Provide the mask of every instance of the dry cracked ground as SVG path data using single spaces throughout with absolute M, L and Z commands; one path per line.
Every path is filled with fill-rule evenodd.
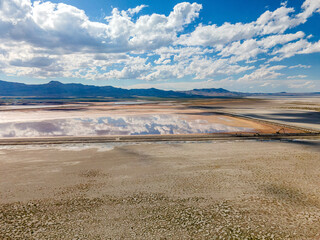
M 319 141 L 280 142 L 234 141 L 218 141 L 197 143 L 146 143 L 109 146 L 97 145 L 86 146 L 82 145 L 65 146 L 1 147 L 0 154 L 0 239 L 320 239 L 320 160 Z

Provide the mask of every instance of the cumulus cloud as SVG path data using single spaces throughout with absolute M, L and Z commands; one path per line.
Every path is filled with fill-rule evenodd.
M 320 39 L 318 42 L 312 43 L 308 42 L 306 39 L 302 39 L 298 41 L 293 43 L 289 43 L 280 48 L 281 49 L 274 50 L 272 54 L 278 56 L 273 57 L 270 61 L 280 61 L 286 58 L 289 58 L 295 55 L 300 54 L 308 54 L 313 53 L 320 52 Z
M 255 39 L 251 39 L 243 41 L 237 41 L 230 44 L 221 48 L 221 50 L 218 55 L 220 55 L 223 57 L 227 57 L 231 56 L 231 61 L 236 62 L 246 60 L 248 61 L 254 59 L 256 59 L 259 54 L 264 53 L 268 53 L 269 50 L 278 45 L 282 45 L 289 42 L 302 38 L 306 35 L 301 31 L 298 32 L 293 34 L 284 34 L 274 35 L 263 38 L 259 40 Z
M 220 47 L 231 42 L 250 39 L 254 37 L 272 34 L 282 34 L 287 30 L 305 22 L 314 12 L 319 12 L 320 7 L 318 0 L 306 0 L 302 6 L 303 11 L 297 15 L 293 15 L 295 10 L 292 8 L 288 8 L 284 5 L 272 12 L 271 11 L 267 11 L 260 16 L 257 20 L 250 23 L 239 23 L 231 24 L 227 22 L 220 26 L 214 25 L 199 25 L 192 33 L 184 34 L 177 40 L 177 44 L 192 46 L 209 46 L 214 47 L 218 46 Z
M 24 20 L 27 16 L 27 13 L 32 11 L 32 6 L 30 1 L 28 0 L 13 0 L 9 1 L 5 0 L 1 0 L 0 3 L 0 19 L 5 22 L 12 22 L 17 23 Z
M 305 36 L 304 32 L 300 31 L 297 32 L 293 34 L 286 34 L 274 35 L 266 37 L 259 41 L 259 46 L 260 44 L 263 48 L 268 49 L 272 48 L 280 44 L 284 44 L 295 40 L 303 38 Z
M 186 2 L 180 3 L 176 5 L 168 16 L 158 14 L 146 15 L 140 16 L 135 22 L 130 16 L 139 13 L 140 10 L 147 6 L 143 5 L 124 11 L 120 11 L 116 8 L 113 9 L 111 16 L 106 17 L 107 23 L 91 22 L 83 10 L 77 8 L 63 3 L 41 2 L 34 2 L 33 4 L 28 0 L 2 0 L 0 7 L 1 18 L 0 29 L 4 34 L 0 36 L 5 39 L 9 39 L 20 42 L 26 42 L 38 47 L 51 48 L 59 49 L 65 53 L 70 51 L 75 52 L 79 51 L 86 52 L 125 52 L 130 50 L 159 48 L 158 47 L 170 44 L 175 38 L 178 32 L 182 30 L 184 26 L 190 23 L 197 17 L 202 6 L 196 3 L 191 4 Z
M 226 22 L 219 26 L 215 24 L 205 25 L 201 23 L 194 27 L 190 27 L 201 14 L 202 5 L 197 3 L 182 2 L 175 5 L 168 15 L 156 13 L 142 15 L 143 9 L 149 6 L 143 5 L 124 10 L 113 8 L 112 13 L 100 22 L 93 21 L 86 15 L 85 11 L 64 3 L 55 3 L 48 1 L 14 0 L 0 0 L 0 72 L 8 76 L 23 76 L 43 78 L 65 77 L 70 78 L 80 78 L 96 80 L 103 79 L 139 79 L 148 81 L 186 78 L 204 80 L 220 77 L 228 78 L 236 74 L 239 81 L 255 81 L 259 79 L 273 79 L 284 75 L 278 72 L 281 65 L 271 66 L 266 64 L 292 57 L 299 54 L 307 54 L 320 52 L 320 41 L 315 42 L 302 31 L 294 31 L 295 27 L 306 22 L 312 15 L 320 12 L 320 5 L 319 0 L 305 0 L 299 13 L 294 9 L 283 4 L 273 11 L 265 11 L 254 21 L 247 23 L 238 22 L 233 24 Z M 305 65 L 298 65 L 286 68 L 291 69 Z M 285 32 L 290 29 L 290 33 Z
M 256 80 L 263 81 L 269 79 L 273 79 L 278 78 L 278 77 L 283 75 L 283 74 L 276 71 L 286 68 L 286 66 L 282 65 L 268 66 L 270 65 L 265 65 L 263 66 L 262 66 L 251 73 L 250 74 L 246 74 L 242 77 L 237 80 L 241 82 L 256 81 Z
M 0 31 L 5 34 L 0 34 L 0 54 L 0 67 L 4 73 L 8 75 L 46 77 L 62 76 L 67 77 L 79 77 L 95 79 L 126 78 L 143 78 L 143 74 L 150 69 L 150 64 L 146 64 L 147 58 L 130 55 L 140 51 L 141 52 L 156 50 L 164 46 L 170 46 L 177 37 L 178 33 L 183 30 L 185 26 L 189 24 L 197 18 L 202 7 L 201 4 L 183 2 L 176 5 L 168 16 L 159 14 L 143 15 L 133 20 L 132 15 L 137 14 L 146 6 L 142 5 L 123 11 L 114 8 L 111 15 L 105 18 L 106 22 L 91 22 L 84 11 L 73 6 L 61 3 L 57 4 L 48 1 L 44 2 L 36 2 L 32 4 L 30 0 L 17 1 L 2 0 L 0 7 Z M 170 63 L 166 60 L 158 63 Z M 116 54 L 121 58 L 116 60 Z M 112 61 L 106 54 L 111 55 Z M 123 60 L 123 54 L 127 56 Z M 104 59 L 100 58 L 104 54 Z
M 297 18 L 301 20 L 300 21 L 304 23 L 307 19 L 308 18 L 314 14 L 312 13 L 318 12 L 319 14 L 320 10 L 320 1 L 316 0 L 305 0 L 302 6 L 303 11 L 297 15 Z

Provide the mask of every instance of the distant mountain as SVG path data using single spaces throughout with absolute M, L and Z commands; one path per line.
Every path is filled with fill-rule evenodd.
M 246 97 L 250 96 L 253 97 L 257 97 L 262 96 L 260 97 L 271 96 L 320 96 L 320 92 L 300 93 L 290 93 L 286 92 L 270 93 L 248 93 L 229 91 L 228 90 L 221 88 L 211 88 L 207 89 L 195 89 L 187 91 L 181 91 L 179 92 L 187 94 L 191 96 L 213 97 Z
M 195 89 L 187 91 L 181 91 L 181 93 L 184 93 L 190 95 L 194 95 L 210 97 L 215 97 L 219 96 L 224 97 L 237 97 L 246 96 L 246 94 L 238 92 L 232 92 L 222 88 L 211 88 L 207 89 Z
M 311 96 L 315 95 L 320 96 L 320 92 L 316 93 L 288 93 L 284 92 L 278 93 L 245 93 L 229 91 L 223 88 L 195 89 L 187 91 L 166 91 L 153 88 L 147 89 L 133 89 L 129 90 L 110 86 L 98 86 L 78 84 L 71 83 L 67 85 L 57 81 L 52 81 L 46 84 L 31 85 L 20 83 L 8 82 L 0 80 L 0 96 L 15 97 L 37 97 L 60 98 L 97 98 L 101 97 L 120 98 L 149 97 L 170 98 L 183 98 L 216 97 L 226 97 L 265 96 L 303 96 L 307 95 Z
M 285 96 L 283 97 L 288 96 L 286 97 L 293 96 L 291 97 L 297 96 L 295 97 L 302 96 L 319 96 L 320 98 L 320 92 L 311 92 L 305 93 L 307 92 L 296 93 L 280 92 L 278 93 L 251 93 L 246 95 L 249 96 L 254 96 L 256 97 L 263 96 L 261 97 L 266 96 Z
M 29 85 L 21 83 L 17 83 L 2 81 L 0 79 L 0 96 L 4 96 L 39 97 L 61 98 L 76 97 L 82 97 L 91 98 L 103 97 L 122 98 L 145 97 L 177 98 L 191 97 L 191 96 L 180 92 L 170 91 L 166 91 L 153 88 L 147 89 L 131 89 L 131 90 L 106 86 L 101 87 L 97 86 L 78 84 L 64 84 L 60 82 L 56 81 L 52 81 L 46 84 L 34 85 Z

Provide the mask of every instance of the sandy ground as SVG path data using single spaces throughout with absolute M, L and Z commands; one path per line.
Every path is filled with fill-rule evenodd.
M 0 239 L 320 239 L 320 141 L 290 142 L 218 141 L 197 143 L 161 143 L 119 144 L 36 146 L 8 146 L 0 148 Z

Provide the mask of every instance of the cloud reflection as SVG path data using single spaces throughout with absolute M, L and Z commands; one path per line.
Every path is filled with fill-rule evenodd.
M 181 134 L 204 133 L 229 132 L 246 131 L 250 131 L 251 129 L 240 127 L 236 127 L 220 124 L 210 123 L 204 120 L 188 120 L 177 116 L 167 115 L 148 115 L 144 116 L 111 116 L 92 118 L 83 118 L 61 119 L 37 121 L 16 122 L 6 123 L 0 123 L 0 137 L 34 137 L 57 136 L 88 136 L 111 135 L 139 135 L 162 134 Z

